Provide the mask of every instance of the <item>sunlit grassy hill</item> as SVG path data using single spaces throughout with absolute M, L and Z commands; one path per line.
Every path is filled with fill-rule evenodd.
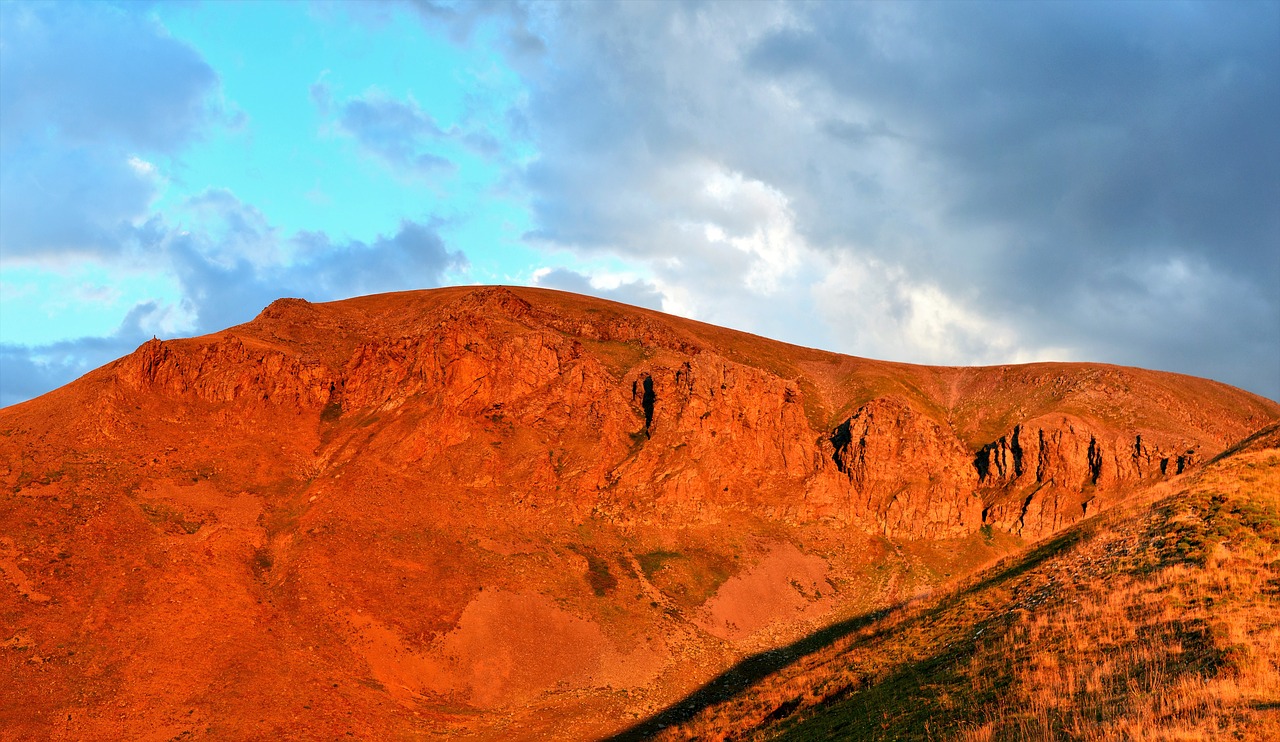
M 661 738 L 736 739 L 1280 739 L 1280 431 L 1274 426 L 1193 475 L 1157 485 L 1134 504 L 1090 519 L 952 588 L 908 604 L 786 667 L 734 696 L 661 733 Z

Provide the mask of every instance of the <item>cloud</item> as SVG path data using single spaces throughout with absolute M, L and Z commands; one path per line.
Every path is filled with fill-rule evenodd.
M 1280 154 L 1267 122 L 1280 113 L 1280 86 L 1269 72 L 1280 63 L 1280 14 L 1275 6 L 1229 7 L 1192 3 L 1166 14 L 1138 6 L 1066 5 L 1011 9 L 997 5 L 949 6 L 936 13 L 911 6 L 886 14 L 859 14 L 818 7 L 806 28 L 778 31 L 762 38 L 750 55 L 751 69 L 793 84 L 814 84 L 840 104 L 867 107 L 910 136 L 919 155 L 941 168 L 953 189 L 945 204 L 947 218 L 961 226 L 998 219 L 1034 220 L 1049 238 L 1074 241 L 1072 252 L 1100 258 L 1117 250 L 1160 252 L 1173 240 L 1185 241 L 1184 248 L 1217 255 L 1238 269 L 1257 257 L 1249 245 L 1276 231 L 1280 216 L 1266 206 L 1280 185 L 1277 170 L 1258 164 Z
M 616 276 L 591 276 L 566 268 L 546 268 L 535 271 L 532 282 L 534 286 L 557 289 L 579 294 L 590 295 L 630 305 L 661 310 L 663 305 L 663 294 L 655 284 L 639 279 L 627 279 Z
M 353 138 L 363 151 L 375 157 L 395 173 L 416 178 L 435 179 L 457 173 L 459 169 L 456 162 L 466 151 L 492 161 L 505 153 L 504 142 L 494 131 L 502 128 L 503 121 L 483 121 L 483 111 L 468 109 L 460 122 L 443 127 L 411 98 L 403 101 L 391 98 L 378 91 L 371 92 L 347 99 L 338 107 L 334 121 L 337 130 Z M 310 97 L 321 115 L 328 116 L 334 112 L 333 93 L 323 77 L 310 87 Z
M 131 352 L 154 333 L 163 320 L 166 310 L 151 301 L 134 306 L 112 334 L 101 337 L 85 337 L 39 346 L 0 344 L 0 406 L 7 406 L 32 398 L 71 381 L 94 369 Z
M 372 95 L 348 100 L 340 110 L 338 122 L 341 129 L 355 138 L 362 148 L 378 157 L 395 170 L 420 175 L 454 171 L 455 167 L 448 159 L 429 150 L 430 146 L 447 135 L 429 115 L 411 101 L 404 103 L 376 94 Z M 320 91 L 319 95 L 328 96 L 327 91 Z
M 447 273 L 467 268 L 465 255 L 447 249 L 434 224 L 405 220 L 392 235 L 380 235 L 370 242 L 358 240 L 334 241 L 324 232 L 301 232 L 290 236 L 268 223 L 263 214 L 225 190 L 213 190 L 192 198 L 180 213 L 194 214 L 192 221 L 170 226 L 157 216 L 138 237 L 166 261 L 179 282 L 184 301 L 183 311 L 192 316 L 194 332 L 210 332 L 251 319 L 262 307 L 283 296 L 295 296 L 317 301 L 335 300 L 356 295 L 439 286 Z
M 396 229 L 371 240 L 335 239 L 320 231 L 286 232 L 227 188 L 210 188 L 189 198 L 174 198 L 159 212 L 154 208 L 167 183 L 164 175 L 208 126 L 228 122 L 214 99 L 219 79 L 194 50 L 170 37 L 158 23 L 133 5 L 3 3 L 0 139 L 0 261 L 7 266 L 37 265 L 42 271 L 68 275 L 88 264 L 106 281 L 140 273 L 174 279 L 178 298 L 155 298 L 138 303 L 112 334 L 33 346 L 6 344 L 0 347 L 0 399 L 6 405 L 50 389 L 126 352 L 154 333 L 205 333 L 248 320 L 273 299 L 288 295 L 327 301 L 365 293 L 436 286 L 449 272 L 465 270 L 466 257 L 446 247 L 434 221 L 403 219 Z M 424 148 L 439 137 L 482 138 L 480 131 L 443 131 L 413 103 L 369 96 L 344 102 L 336 115 L 364 147 L 395 164 L 426 171 L 439 165 Z M 323 78 L 311 92 L 318 104 L 333 105 Z
M 859 349 L 859 354 L 916 363 L 951 364 L 957 357 L 978 364 L 1058 359 L 1068 361 L 1063 350 L 1024 345 L 1010 325 L 984 316 L 958 298 L 948 294 L 936 284 L 915 279 L 900 267 L 847 255 L 834 257 L 824 254 L 810 257 L 815 264 L 830 261 L 822 279 L 811 286 L 819 318 L 842 345 Z
M 473 35 L 478 27 L 488 24 L 496 24 L 502 29 L 501 46 L 512 62 L 520 62 L 538 58 L 547 51 L 546 43 L 536 28 L 538 11 L 553 12 L 543 4 L 524 2 L 496 2 L 485 0 L 458 3 L 435 0 L 398 0 L 393 4 L 406 4 L 426 23 L 445 30 L 456 44 L 473 43 Z
M 301 262 L 293 270 L 301 273 L 316 286 L 315 290 L 334 298 L 396 290 L 432 287 L 440 284 L 446 272 L 464 270 L 468 262 L 462 253 L 449 250 L 433 225 L 403 220 L 395 234 L 387 236 L 380 235 L 369 244 L 357 240 L 335 245 L 324 233 L 303 233 L 294 238 L 303 249 L 299 255 Z
M 157 24 L 127 7 L 103 3 L 4 3 L 0 5 L 0 192 L 0 252 L 5 260 L 53 261 L 115 254 L 131 224 L 144 217 L 162 184 L 148 158 L 151 153 L 169 154 L 200 135 L 211 118 L 221 115 L 210 97 L 217 87 L 217 76 L 192 48 L 169 37 Z
M 38 396 L 67 383 L 100 366 L 131 351 L 136 346 L 110 338 L 95 337 L 36 347 L 0 344 L 0 378 L 4 379 L 0 387 L 0 406 L 8 406 Z
M 439 286 L 449 272 L 467 268 L 465 255 L 447 249 L 434 223 L 404 220 L 395 231 L 367 242 L 359 240 L 336 241 L 320 231 L 288 235 L 269 223 L 263 214 L 225 189 L 213 189 L 186 200 L 175 212 L 180 222 L 156 214 L 127 234 L 128 250 L 143 256 L 155 271 L 176 277 L 181 299 L 176 305 L 147 300 L 134 307 L 114 333 L 106 337 L 87 337 L 40 346 L 0 345 L 0 401 L 10 404 L 59 386 L 135 348 L 154 333 L 206 334 L 250 320 L 265 306 L 281 296 L 295 296 L 323 302 L 363 294 Z
M 202 128 L 212 110 L 208 94 L 217 87 L 217 76 L 192 47 L 170 37 L 154 20 L 125 6 L 105 2 L 73 3 L 5 3 L 0 6 L 0 133 L 7 137 L 53 128 L 59 137 L 74 144 L 99 145 L 170 151 L 185 143 Z
M 1280 140 L 1270 131 L 1280 109 L 1280 5 L 1186 3 L 1169 12 L 1143 5 L 867 4 L 754 4 L 565 5 L 547 32 L 546 63 L 528 68 L 529 102 L 513 115 L 525 121 L 540 156 L 522 171 L 537 228 L 528 236 L 539 244 L 637 261 L 650 271 L 668 309 L 854 353 L 885 353 L 955 364 L 1057 357 L 1151 366 L 1216 378 L 1280 398 L 1280 232 Z
M 0 156 L 0 247 L 4 259 L 54 260 L 112 255 L 120 249 L 122 235 L 133 221 L 144 217 L 160 186 L 155 174 L 135 167 L 132 158 L 121 149 L 63 145 L 43 136 L 39 145 L 27 140 L 23 146 L 6 146 Z
M 329 116 L 332 105 L 332 91 L 329 85 L 324 79 L 329 70 L 325 70 L 319 79 L 309 87 L 309 95 L 318 112 L 323 116 Z

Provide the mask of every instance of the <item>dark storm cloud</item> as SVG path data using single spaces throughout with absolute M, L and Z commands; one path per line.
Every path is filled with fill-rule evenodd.
M 899 323 L 934 310 L 944 324 L 962 306 L 971 337 L 956 344 L 955 364 L 995 357 L 1067 357 L 1156 367 L 1214 377 L 1280 398 L 1280 136 L 1280 5 L 1273 3 L 1032 3 L 973 3 L 768 5 L 753 4 L 568 5 L 548 41 L 548 63 L 530 76 L 533 91 L 524 115 L 542 155 L 525 172 L 540 241 L 581 250 L 598 250 L 680 267 L 662 276 L 696 294 L 700 285 L 723 287 L 723 260 L 753 261 L 755 253 L 716 252 L 706 240 L 670 238 L 722 222 L 722 214 L 695 205 L 706 189 L 698 174 L 716 170 L 769 186 L 790 218 L 806 265 L 791 271 L 796 282 L 833 264 L 872 266 L 901 286 L 886 295 L 915 297 L 914 309 L 859 315 L 861 322 Z M 822 312 L 841 351 L 861 352 L 845 339 L 886 334 L 886 327 L 842 330 L 842 308 L 828 303 Z M 779 295 L 774 314 L 789 313 L 798 327 L 809 325 L 796 285 Z M 740 200 L 730 206 L 742 218 L 767 213 Z M 997 329 L 1013 339 L 972 351 Z M 718 275 L 678 272 L 702 263 Z
M 1125 357 L 1137 338 L 1145 352 L 1139 364 L 1152 368 L 1188 371 L 1188 358 L 1196 359 L 1195 374 L 1228 381 L 1239 377 L 1257 379 L 1254 390 L 1276 397 L 1265 384 L 1280 381 L 1280 363 L 1274 293 L 1268 296 L 1255 281 L 1211 270 L 1202 259 L 1174 259 L 1155 265 L 1141 258 L 1114 264 L 1099 280 L 1074 287 L 1075 294 L 1059 301 L 1070 312 L 1043 320 L 1045 330 L 1065 337 L 1079 332 L 1082 325 L 1093 330 L 1088 342 L 1104 357 Z M 1241 369 L 1241 358 L 1261 364 L 1257 367 Z
M 579 294 L 591 295 L 635 306 L 658 310 L 662 309 L 662 294 L 653 284 L 640 280 L 622 282 L 613 288 L 598 288 L 592 285 L 588 276 L 566 268 L 557 268 L 538 275 L 534 283 L 537 286 L 562 290 Z
M 836 6 L 816 6 L 809 31 L 779 31 L 761 40 L 751 53 L 752 68 L 787 79 L 803 74 L 819 80 L 837 94 L 871 107 L 913 134 L 921 150 L 948 167 L 957 194 L 948 206 L 954 218 L 982 222 L 1012 217 L 1036 224 L 1058 242 L 1073 241 L 1072 253 L 1104 258 L 1117 250 L 1162 252 L 1172 247 L 1218 256 L 1218 266 L 1254 270 L 1258 244 L 1280 232 L 1280 212 L 1271 206 L 1280 186 L 1280 142 L 1273 133 L 1280 114 L 1280 14 L 1277 5 L 1218 4 L 1157 7 L 1135 4 L 978 5 L 956 3 L 928 6 L 892 19 L 859 17 Z

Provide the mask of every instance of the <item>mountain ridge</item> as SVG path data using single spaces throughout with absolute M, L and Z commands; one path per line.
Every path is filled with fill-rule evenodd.
M 1061 490 L 1083 490 L 1086 485 L 1117 484 L 1186 469 L 1206 445 L 1218 450 L 1267 420 L 1260 415 L 1247 416 L 1244 423 L 1228 427 L 1200 409 L 1180 410 L 1169 386 L 1197 387 L 1203 403 L 1206 392 L 1230 396 L 1229 387 L 1187 377 L 1106 365 L 1064 363 L 982 367 L 929 367 L 841 356 L 598 300 L 575 299 L 547 290 L 490 287 L 384 295 L 319 305 L 291 299 L 276 301 L 250 323 L 192 341 L 234 363 L 246 359 L 243 335 L 281 354 L 264 356 L 267 372 L 286 386 L 260 390 L 265 395 L 309 395 L 308 402 L 366 407 L 383 404 L 411 381 L 402 367 L 394 379 L 374 379 L 360 370 L 404 363 L 408 355 L 422 350 L 423 331 L 461 365 L 469 355 L 468 347 L 486 343 L 488 331 L 474 322 L 512 323 L 524 337 L 531 330 L 559 333 L 569 344 L 541 336 L 539 347 L 512 348 L 507 363 L 520 353 L 555 353 L 558 368 L 583 356 L 582 341 L 613 345 L 608 350 L 626 350 L 629 344 L 695 359 L 709 355 L 777 376 L 784 399 L 800 398 L 809 425 L 836 447 L 840 427 L 858 418 L 865 424 L 877 407 L 903 401 L 913 414 L 895 420 L 888 430 L 864 429 L 883 438 L 902 437 L 901 425 L 939 424 L 971 450 L 966 454 L 934 448 L 921 453 L 959 476 L 954 488 L 958 494 L 985 486 L 988 493 L 978 515 L 1013 531 L 1028 528 L 1028 502 L 1047 486 L 1029 527 L 1040 536 L 1062 525 L 1067 507 L 1087 511 L 1089 499 L 1074 491 L 1070 504 L 1060 504 Z M 300 322 L 313 337 L 318 323 L 356 352 L 354 335 L 377 337 L 340 364 L 341 353 L 286 353 Z M 1054 390 L 1046 399 L 1024 398 L 974 425 L 962 422 L 1001 389 Z M 134 353 L 142 367 L 123 377 L 141 385 L 170 346 L 161 342 Z M 613 370 L 625 386 L 640 357 L 616 359 L 617 369 L 600 368 L 593 383 L 604 388 Z M 798 458 L 815 453 L 836 462 L 853 454 L 819 447 L 820 452 L 795 450 L 775 463 L 794 473 Z M 848 367 L 843 398 L 838 383 L 812 370 L 835 362 Z M 224 381 L 221 388 L 201 387 L 225 402 L 244 382 Z M 1132 440 L 1099 440 L 1092 430 L 1122 427 Z M 809 437 L 795 419 L 776 432 L 788 440 Z M 183 373 L 201 375 L 201 367 L 188 365 L 163 382 L 181 387 Z M 556 300 L 554 313 L 536 307 L 519 294 Z M 956 503 L 961 519 L 972 526 L 974 503 Z M 1235 393 L 1234 402 L 1265 408 L 1268 401 Z M 1118 395 L 1130 405 L 1116 413 L 1106 407 Z M 662 382 L 668 387 L 684 384 L 678 369 Z M 377 325 L 398 328 L 402 334 L 370 332 Z M 723 375 L 723 369 L 698 368 L 700 375 Z M 710 388 L 701 391 L 708 405 L 716 392 Z M 1135 412 L 1135 398 L 1142 419 L 1123 419 Z M 747 343 L 755 356 L 736 350 Z M 1142 385 L 1143 396 L 1131 392 L 1134 385 Z M 451 389 L 455 394 L 474 394 L 473 390 Z M 462 326 L 461 336 L 444 329 Z M 972 454 L 972 467 L 959 460 Z M 880 453 L 901 457 L 901 450 Z
M 16 628 L 3 661 L 33 691 L 0 699 L 7 726 L 48 736 L 55 718 L 72 717 L 66 736 L 106 737 L 123 721 L 183 733 L 242 735 L 255 725 L 288 736 L 302 717 L 312 731 L 378 736 L 447 732 L 488 738 L 587 737 L 608 734 L 659 709 L 747 654 L 784 644 L 839 619 L 883 608 L 1173 479 L 1280 416 L 1280 405 L 1213 381 L 1091 363 L 943 369 L 842 356 L 587 297 L 525 287 L 458 287 L 318 303 L 279 299 L 248 323 L 194 339 L 156 340 L 48 395 L 0 410 L 0 526 L 12 589 L 0 595 L 0 620 Z M 186 646 L 205 649 L 180 664 Z

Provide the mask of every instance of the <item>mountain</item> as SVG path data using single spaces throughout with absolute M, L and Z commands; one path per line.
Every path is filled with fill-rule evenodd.
M 12 682 L 0 685 L 0 734 L 16 738 L 359 737 L 591 738 L 638 725 L 742 660 L 907 601 L 1092 516 L 1128 507 L 1150 489 L 1182 481 L 1227 447 L 1280 418 L 1279 404 L 1215 382 L 1159 372 L 1094 364 L 1054 363 L 978 368 L 936 368 L 840 356 L 588 297 L 530 288 L 460 287 L 320 303 L 279 299 L 249 323 L 200 338 L 155 341 L 61 389 L 0 412 L 0 666 Z

